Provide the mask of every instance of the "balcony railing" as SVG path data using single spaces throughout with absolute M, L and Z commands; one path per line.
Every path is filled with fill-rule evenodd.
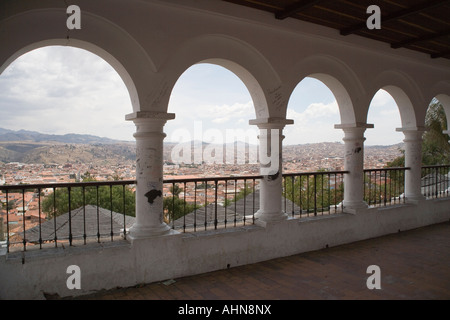
M 39 248 L 82 245 L 92 242 L 112 241 L 127 238 L 127 232 L 135 220 L 135 189 L 136 181 L 120 181 L 0 186 L 0 243 L 9 251 L 26 251 L 31 248 Z M 259 210 L 260 184 L 262 176 L 237 176 L 235 177 L 222 177 L 164 180 L 164 194 L 163 199 L 164 221 L 172 228 L 181 232 L 194 232 L 251 225 L 255 223 L 255 213 Z M 346 171 L 322 172 L 283 174 L 281 207 L 290 217 L 299 219 L 312 216 L 337 214 L 343 212 L 344 178 Z M 407 168 L 365 169 L 364 200 L 371 206 L 386 206 L 404 203 L 404 178 Z M 450 166 L 433 166 L 422 168 L 422 193 L 429 198 L 446 197 L 450 196 L 449 177 Z
M 411 168 L 383 168 L 381 169 L 368 169 L 364 170 L 364 201 L 370 206 L 385 206 L 405 203 L 406 199 L 404 195 L 405 189 L 405 172 Z
M 450 196 L 450 165 L 440 165 L 438 166 L 426 166 L 422 167 L 421 182 L 421 190 L 423 195 L 427 198 L 435 198 L 446 197 Z
M 237 177 L 220 177 L 164 180 L 164 221 L 174 229 L 184 232 L 194 232 L 202 230 L 216 230 L 220 228 L 235 227 L 254 223 L 254 215 L 259 208 L 259 180 L 263 178 L 262 176 L 241 176 Z
M 80 245 L 92 242 L 113 241 L 120 238 L 126 238 L 126 230 L 135 222 L 133 217 L 135 210 L 133 189 L 136 181 L 110 181 L 106 182 L 94 182 L 0 186 L 0 198 L 5 215 L 1 215 L 0 241 L 6 242 L 7 252 L 21 250 L 25 251 L 29 248 L 37 248 Z
M 335 171 L 329 172 L 326 171 L 322 172 L 296 173 L 283 175 L 283 193 L 284 211 L 294 217 L 305 217 L 337 213 L 343 212 L 343 208 L 342 203 L 344 195 L 344 175 L 347 171 Z

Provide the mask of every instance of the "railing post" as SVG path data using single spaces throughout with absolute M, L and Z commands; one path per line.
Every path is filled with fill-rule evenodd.
M 163 131 L 164 126 L 167 120 L 174 119 L 175 115 L 166 113 L 154 112 L 136 112 L 126 116 L 126 120 L 130 120 L 134 122 L 136 126 L 136 132 L 134 136 L 136 140 L 136 178 L 137 182 L 136 191 L 136 218 L 135 223 L 131 229 L 129 237 L 131 240 L 167 234 L 171 232 L 170 228 L 163 220 L 163 141 L 166 135 Z
M 421 177 L 422 155 L 422 136 L 425 130 L 423 127 L 417 127 L 413 128 L 400 128 L 396 130 L 404 133 L 405 137 L 404 141 L 405 145 L 405 167 L 411 168 L 405 172 L 405 196 L 407 202 L 416 202 L 425 199 L 421 191 Z
M 358 123 L 353 124 L 347 124 L 335 125 L 335 129 L 342 129 L 345 134 L 343 140 L 345 144 L 345 157 L 344 170 L 349 172 L 344 175 L 344 199 L 343 204 L 344 208 L 344 212 L 352 213 L 356 213 L 357 211 L 368 207 L 367 203 L 364 200 L 364 143 L 365 139 L 364 134 L 367 128 L 373 128 L 374 125 Z
M 259 137 L 259 149 L 260 175 L 264 176 L 260 183 L 260 207 L 254 217 L 261 221 L 275 221 L 287 219 L 287 215 L 283 212 L 282 207 L 282 141 L 284 137 L 282 134 L 283 128 L 288 124 L 293 124 L 293 121 L 280 118 L 269 118 L 265 119 L 250 120 L 250 125 L 257 125 L 260 131 Z

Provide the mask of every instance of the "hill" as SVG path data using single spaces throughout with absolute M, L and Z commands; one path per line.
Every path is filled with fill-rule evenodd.
M 0 163 L 16 162 L 49 164 L 54 163 L 62 164 L 67 163 L 91 163 L 96 165 L 123 164 L 128 161 L 135 162 L 135 143 L 110 139 L 91 135 L 75 134 L 55 135 L 43 134 L 38 132 L 22 130 L 16 131 L 0 128 Z
M 0 163 L 17 162 L 32 164 L 52 164 L 79 163 L 101 165 L 134 164 L 136 157 L 135 142 L 121 141 L 89 135 L 72 134 L 60 135 L 50 135 L 26 130 L 14 131 L 0 128 Z M 339 142 L 325 142 L 299 145 L 286 145 L 283 150 L 283 157 L 285 161 L 306 161 L 319 158 L 342 158 L 344 154 L 344 144 Z M 381 154 L 387 154 L 387 158 L 391 159 L 401 154 L 399 150 L 402 148 L 402 144 L 388 146 L 367 146 L 364 153 L 367 158 L 377 157 Z M 164 152 L 164 160 L 172 163 L 171 153 L 176 144 L 166 141 Z M 251 151 L 253 160 L 257 147 L 253 145 L 246 145 L 244 149 L 240 146 L 235 155 L 235 159 L 239 150 L 245 150 L 247 158 Z M 187 143 L 191 147 L 192 152 L 197 151 L 193 146 L 194 142 Z M 209 144 L 203 143 L 202 148 L 206 148 Z M 222 150 L 227 151 L 226 147 Z
M 108 138 L 91 135 L 83 134 L 73 134 L 73 133 L 62 135 L 57 135 L 45 134 L 33 131 L 22 130 L 16 131 L 0 128 L 0 142 L 9 142 L 13 141 L 20 142 L 18 141 L 25 142 L 23 141 L 32 142 L 54 142 L 72 144 L 114 144 L 120 141 Z

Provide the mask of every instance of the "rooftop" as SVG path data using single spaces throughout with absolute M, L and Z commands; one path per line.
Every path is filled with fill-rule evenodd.
M 127 300 L 131 299 L 168 300 L 297 300 L 305 299 L 322 300 L 326 299 L 337 300 L 353 300 L 358 299 L 369 300 L 450 300 L 450 222 L 442 223 L 372 239 L 268 261 L 199 275 L 134 287 L 105 291 L 76 298 L 94 300 Z M 381 290 L 369 290 L 365 284 L 371 274 L 366 272 L 369 265 L 379 265 L 381 272 Z

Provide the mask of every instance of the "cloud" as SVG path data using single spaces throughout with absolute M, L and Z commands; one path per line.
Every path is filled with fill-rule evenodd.
M 312 103 L 302 112 L 298 112 L 292 109 L 288 109 L 287 113 L 287 117 L 294 120 L 294 124 L 286 127 L 284 131 L 285 139 L 284 144 L 300 144 L 320 142 L 330 142 L 341 141 L 343 136 L 342 131 L 334 129 L 334 124 L 340 123 L 339 110 L 336 101 L 327 104 L 321 103 Z
M 134 124 L 125 122 L 124 116 L 132 110 L 129 94 L 121 78 L 110 65 L 98 57 L 84 50 L 66 47 L 44 47 L 30 52 L 20 57 L 9 66 L 0 76 L 0 117 L 2 121 L 1 126 L 16 130 L 25 129 L 55 134 L 76 133 L 87 133 L 119 139 L 133 140 Z
M 134 124 L 124 120 L 124 116 L 132 111 L 129 94 L 121 78 L 109 64 L 95 55 L 83 50 L 69 47 L 45 47 L 25 54 L 10 65 L 0 76 L 0 127 L 17 130 L 26 129 L 55 134 L 76 133 L 86 133 L 126 140 L 133 140 Z M 256 129 L 247 122 L 255 117 L 254 105 L 248 90 L 238 77 L 224 68 L 207 64 L 200 64 L 192 67 L 183 74 L 173 89 L 168 110 L 176 114 L 176 119 L 168 122 L 164 129 L 169 139 L 175 129 L 184 129 L 193 132 L 195 121 L 201 121 L 203 130 L 216 129 L 222 132 L 234 129 Z M 333 95 L 320 81 L 309 79 L 301 82 L 289 103 L 287 117 L 294 120 L 296 124 L 285 127 L 285 144 L 293 144 L 343 140 L 343 131 L 334 129 L 334 124 L 340 123 L 339 110 Z M 390 144 L 400 142 L 403 138 L 402 134 L 396 133 L 395 128 L 400 126 L 400 120 L 398 109 L 392 97 L 385 90 L 380 90 L 374 97 L 369 110 L 368 123 L 375 123 L 375 129 L 366 130 L 367 144 Z

